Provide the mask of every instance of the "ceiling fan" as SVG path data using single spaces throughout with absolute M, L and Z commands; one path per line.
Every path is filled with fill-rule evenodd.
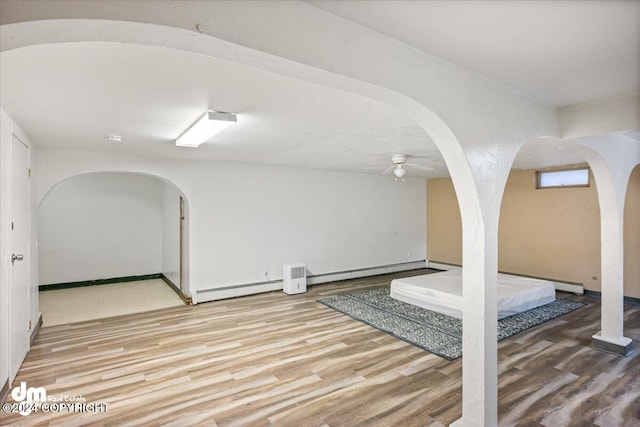
M 391 157 L 393 165 L 389 167 L 382 172 L 383 175 L 388 175 L 392 170 L 395 177 L 396 182 L 400 177 L 404 182 L 404 177 L 407 171 L 408 167 L 425 170 L 432 170 L 432 168 L 427 166 L 421 165 L 414 163 L 407 163 L 408 155 L 402 154 L 397 154 Z M 388 164 L 373 166 L 365 168 L 367 169 L 371 169 L 383 167 L 387 166 Z

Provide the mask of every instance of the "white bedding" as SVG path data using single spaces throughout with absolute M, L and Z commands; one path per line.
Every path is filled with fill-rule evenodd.
M 401 301 L 458 318 L 462 318 L 462 268 L 448 271 L 399 279 L 394 279 L 391 283 L 391 297 Z M 498 273 L 498 319 L 502 318 L 546 304 L 555 300 L 555 288 L 553 283 L 549 281 Z

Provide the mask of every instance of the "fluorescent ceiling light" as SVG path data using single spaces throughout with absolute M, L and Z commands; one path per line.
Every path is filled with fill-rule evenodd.
M 212 111 L 207 111 L 194 122 L 176 141 L 176 146 L 189 147 L 197 147 L 204 142 L 208 140 L 213 136 L 230 125 L 237 122 L 236 114 Z

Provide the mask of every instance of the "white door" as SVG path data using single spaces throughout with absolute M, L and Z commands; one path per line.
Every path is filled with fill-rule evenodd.
M 13 135 L 12 140 L 12 156 L 11 195 L 12 199 L 11 212 L 11 235 L 10 235 L 12 259 L 10 275 L 9 316 L 10 340 L 10 378 L 14 378 L 29 349 L 29 267 L 28 257 L 29 241 L 29 167 L 28 160 L 29 154 L 28 147 Z

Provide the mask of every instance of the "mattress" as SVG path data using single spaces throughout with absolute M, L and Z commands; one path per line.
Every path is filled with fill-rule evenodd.
M 462 318 L 462 268 L 430 274 L 392 280 L 390 294 L 392 298 L 457 318 Z M 555 300 L 555 288 L 553 282 L 537 279 L 498 273 L 497 304 L 499 319 L 550 303 Z

